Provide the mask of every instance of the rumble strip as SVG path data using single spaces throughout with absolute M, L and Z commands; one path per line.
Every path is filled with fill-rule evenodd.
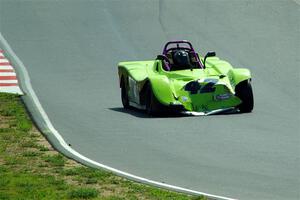
M 0 49 L 0 92 L 17 94 L 22 95 L 23 93 L 20 88 L 18 83 L 17 76 L 13 67 L 9 61 L 4 55 L 4 51 Z

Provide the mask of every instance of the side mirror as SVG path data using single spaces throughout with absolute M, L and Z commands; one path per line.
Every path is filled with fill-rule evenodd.
M 206 68 L 205 64 L 206 60 L 208 57 L 212 57 L 216 56 L 216 53 L 212 51 L 211 51 L 207 52 L 207 53 L 204 58 L 204 62 L 203 65 L 204 63 L 204 68 Z

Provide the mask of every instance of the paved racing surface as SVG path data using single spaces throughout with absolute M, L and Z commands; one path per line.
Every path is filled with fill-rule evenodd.
M 294 1 L 178 1 L 117 0 L 113 1 L 26 1 L 0 0 L 0 31 L 28 69 L 34 88 L 43 106 L 55 127 L 75 150 L 96 161 L 139 176 L 208 193 L 242 199 L 299 199 L 299 157 L 300 153 L 299 102 L 299 4 Z M 164 43 L 171 39 L 189 39 L 202 55 L 209 50 L 215 50 L 218 56 L 231 62 L 234 67 L 247 67 L 252 71 L 255 100 L 254 113 L 195 117 L 149 118 L 141 112 L 134 111 L 128 112 L 122 110 L 117 75 L 117 62 L 127 60 L 143 60 L 155 58 L 161 51 Z

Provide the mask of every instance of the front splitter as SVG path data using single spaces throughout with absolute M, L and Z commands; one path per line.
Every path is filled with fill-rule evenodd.
M 225 113 L 236 113 L 238 111 L 235 107 L 232 107 L 228 108 L 224 108 L 210 111 L 206 112 L 202 112 L 190 111 L 182 111 L 181 113 L 185 115 L 194 116 L 204 116 L 216 114 Z

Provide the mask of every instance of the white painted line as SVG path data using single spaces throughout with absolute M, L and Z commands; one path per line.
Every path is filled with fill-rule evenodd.
M 0 63 L 8 63 L 9 61 L 8 60 L 4 58 L 5 59 L 0 59 Z
M 167 189 L 183 193 L 186 193 L 196 195 L 202 195 L 212 199 L 223 200 L 234 200 L 236 199 L 215 195 L 206 193 L 172 185 L 159 182 L 144 178 L 113 168 L 95 161 L 90 159 L 79 153 L 73 149 L 67 144 L 59 133 L 54 127 L 43 108 L 34 91 L 31 85 L 30 78 L 28 73 L 24 65 L 11 48 L 0 32 L 0 41 L 6 48 L 6 52 L 13 57 L 17 65 L 21 73 L 20 73 L 24 78 L 24 83 L 20 83 L 28 90 L 27 96 L 28 94 L 33 99 L 33 103 L 38 110 L 43 119 L 46 124 L 42 124 L 49 129 L 50 132 L 44 133 L 48 135 L 53 134 L 63 148 L 74 156 L 86 162 L 87 163 L 112 172 L 120 176 L 146 184 Z
M 1 71 L 0 76 L 16 76 L 16 73 L 14 72 L 2 72 Z
M 9 70 L 13 69 L 13 67 L 9 65 L 7 66 L 0 66 L 0 70 L 3 69 L 9 69 Z
M 2 53 L 0 53 L 0 56 L 4 56 L 4 54 Z
M 0 83 L 18 83 L 18 80 L 0 80 Z M 0 72 L 0 74 L 1 74 L 1 73 Z

